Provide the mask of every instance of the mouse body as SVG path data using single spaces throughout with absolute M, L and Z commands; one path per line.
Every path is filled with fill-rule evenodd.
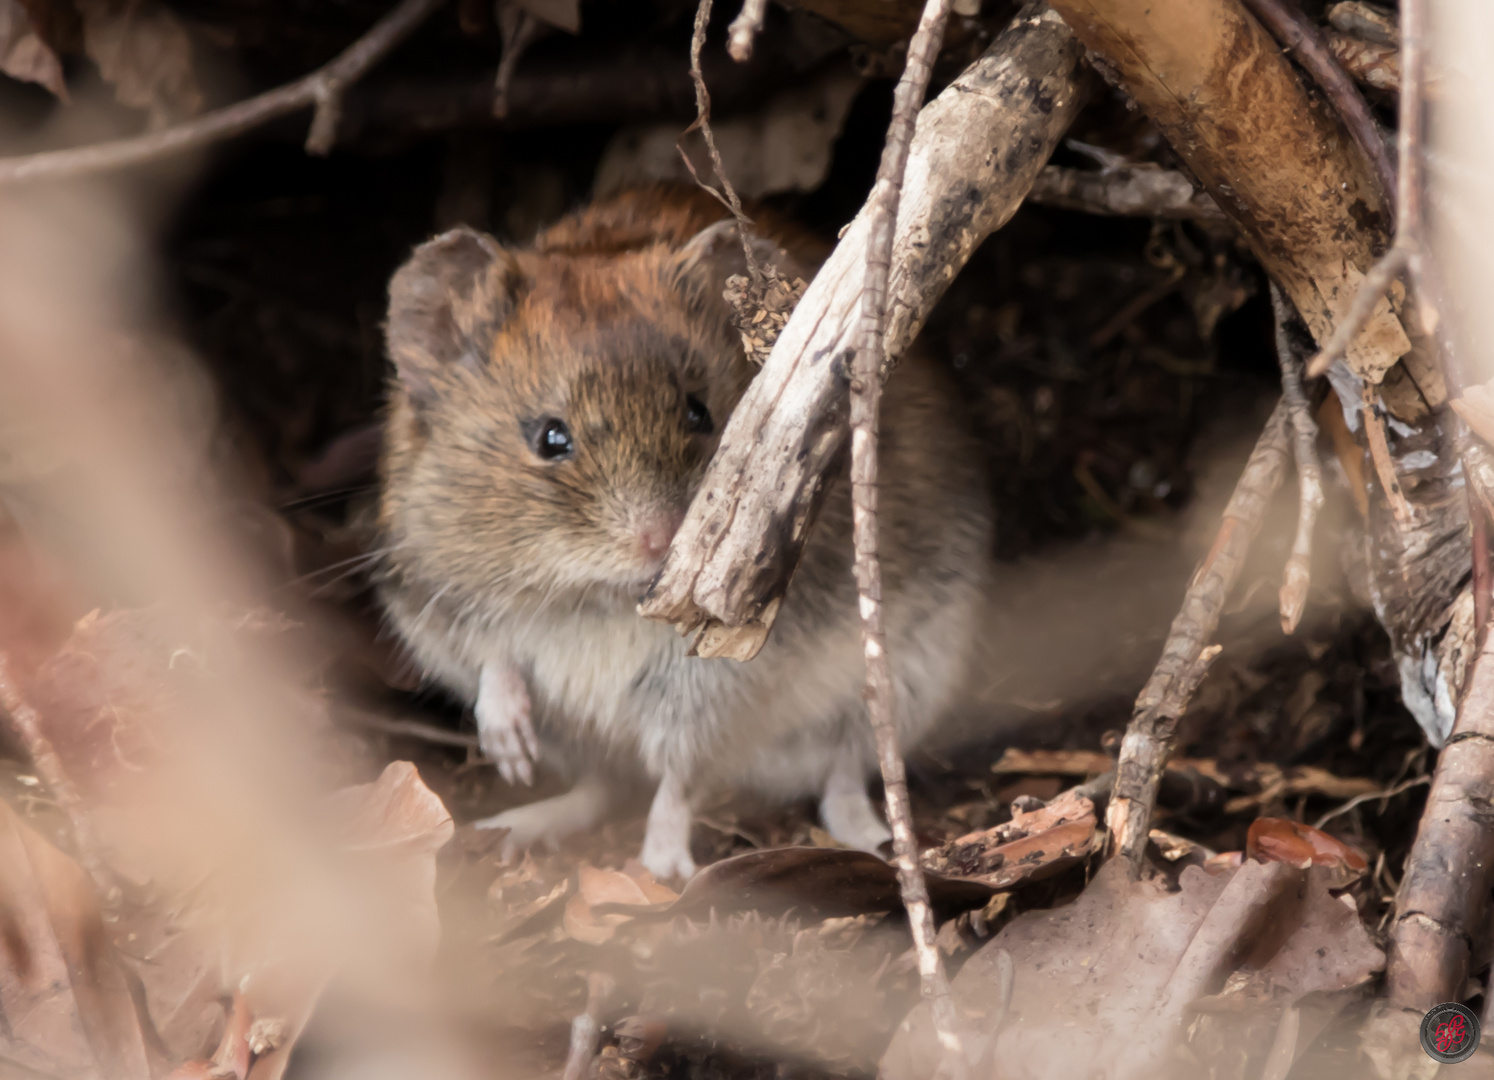
M 826 830 L 849 846 L 875 851 L 889 836 L 866 791 L 877 760 L 862 697 L 864 673 L 853 559 L 848 476 L 837 472 L 767 643 L 751 662 L 689 657 L 685 638 L 636 612 L 700 483 L 723 427 L 754 375 L 721 295 L 726 277 L 744 270 L 741 244 L 723 209 L 697 189 L 659 187 L 624 193 L 565 218 L 520 250 L 467 228 L 448 232 L 419 247 L 391 282 L 387 335 L 394 368 L 381 464 L 379 589 L 388 617 L 428 677 L 474 708 L 482 747 L 510 782 L 530 782 L 538 760 L 574 777 L 571 791 L 479 822 L 507 832 L 510 849 L 592 828 L 604 819 L 620 786 L 640 781 L 656 784 L 641 860 L 659 877 L 687 877 L 695 870 L 689 847 L 692 802 L 729 786 L 784 800 L 817 794 Z M 948 373 L 913 352 L 890 378 L 881 416 L 879 514 L 885 622 L 905 746 L 920 738 L 963 686 L 989 562 L 991 516 L 978 447 Z M 785 231 L 770 232 L 756 247 L 790 276 L 810 276 L 816 248 Z

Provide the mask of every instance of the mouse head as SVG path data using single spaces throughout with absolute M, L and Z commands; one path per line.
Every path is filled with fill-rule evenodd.
M 387 340 L 396 371 L 385 458 L 384 524 L 401 563 L 470 602 L 528 593 L 549 596 L 600 589 L 635 599 L 657 572 L 726 422 L 752 375 L 720 295 L 727 275 L 745 271 L 735 228 L 723 222 L 678 249 L 662 244 L 607 254 L 512 252 L 470 228 L 453 230 L 421 246 L 391 282 Z M 760 242 L 761 252 L 789 273 L 804 273 L 771 244 Z

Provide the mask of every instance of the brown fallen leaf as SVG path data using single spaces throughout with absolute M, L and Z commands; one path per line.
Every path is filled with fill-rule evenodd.
M 713 910 L 719 916 L 748 912 L 779 916 L 791 910 L 803 918 L 832 918 L 901 910 L 902 904 L 895 870 L 887 862 L 869 853 L 845 849 L 794 846 L 764 849 L 725 859 L 704 867 L 688 882 L 675 902 L 639 916 L 659 920 L 681 917 L 707 918 Z M 928 876 L 930 899 L 937 912 L 952 913 L 984 907 L 993 891 L 982 883 L 933 874 Z
M 1368 871 L 1368 862 L 1364 855 L 1349 845 L 1318 829 L 1288 819 L 1276 818 L 1259 818 L 1251 824 L 1247 835 L 1246 856 L 1260 860 L 1284 862 L 1304 869 L 1311 865 L 1328 868 L 1335 888 L 1342 888 Z
M 965 835 L 922 854 L 921 861 L 926 870 L 949 877 L 979 882 L 995 889 L 1005 889 L 1025 880 L 1036 880 L 1051 876 L 1087 857 L 1093 846 L 1097 823 L 1092 801 L 1071 791 L 1031 812 L 1016 811 L 1008 823 Z
M 968 1042 L 980 1052 L 971 1077 L 1010 1080 L 1058 1080 L 1102 1075 L 1109 1080 L 1214 1075 L 1190 1020 L 1201 1003 L 1249 983 L 1252 1018 L 1265 1014 L 1265 1029 L 1273 1032 L 1298 1002 L 1357 992 L 1385 961 L 1354 910 L 1331 895 L 1323 870 L 1249 861 L 1230 873 L 1212 876 L 1192 866 L 1183 870 L 1176 893 L 1157 881 L 1130 882 L 1123 859 L 1104 865 L 1077 901 L 1064 907 L 1019 914 L 965 964 L 952 984 L 969 1026 Z M 919 1080 L 931 1076 L 939 1058 L 927 1008 L 920 1005 L 900 1028 L 882 1063 L 887 1080 Z M 1247 1047 L 1225 1038 L 1213 1050 L 1267 1055 L 1270 1047 Z
M 45 1075 L 62 1075 L 114 1080 L 149 1080 L 158 1062 L 152 1062 L 124 969 L 105 929 L 92 881 L 73 859 L 50 844 L 21 820 L 5 802 L 0 804 L 0 950 L 0 1059 Z
M 77 7 L 82 20 L 85 52 L 98 65 L 101 76 L 114 87 L 116 99 L 122 104 L 147 111 L 151 128 L 158 128 L 198 113 L 204 101 L 193 67 L 192 48 L 188 32 L 175 14 L 156 0 L 79 0 Z
M 67 101 L 68 95 L 59 58 L 43 37 L 24 5 L 17 0 L 0 0 L 0 71 L 13 78 L 41 85 L 62 100 Z
M 1494 445 L 1494 382 L 1471 386 L 1458 398 L 1448 402 L 1461 419 L 1484 441 Z
M 602 944 L 612 939 L 618 928 L 633 917 L 628 911 L 617 909 L 638 908 L 643 909 L 674 902 L 679 895 L 659 882 L 637 861 L 629 860 L 622 871 L 600 869 L 582 862 L 577 871 L 578 890 L 566 903 L 563 919 L 564 930 L 574 939 L 589 944 Z M 605 911 L 595 910 L 605 905 Z

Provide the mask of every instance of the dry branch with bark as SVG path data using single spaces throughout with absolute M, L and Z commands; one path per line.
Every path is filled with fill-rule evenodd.
M 861 305 L 869 219 L 865 210 L 850 226 L 794 311 L 763 369 L 733 413 L 699 492 L 641 611 L 693 635 L 696 654 L 751 659 L 764 642 L 845 442 L 849 357 Z M 980 60 L 919 113 L 895 232 L 885 351 L 891 362 L 908 347 L 936 301 L 982 240 L 1011 217 L 1081 104 L 1084 84 L 1081 50 L 1061 21 L 1041 3 L 1029 3 Z

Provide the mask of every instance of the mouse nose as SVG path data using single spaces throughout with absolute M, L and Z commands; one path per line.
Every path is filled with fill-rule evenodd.
M 638 530 L 637 541 L 640 553 L 648 562 L 655 562 L 663 558 L 683 519 L 683 512 L 670 510 L 658 512 L 643 521 Z

